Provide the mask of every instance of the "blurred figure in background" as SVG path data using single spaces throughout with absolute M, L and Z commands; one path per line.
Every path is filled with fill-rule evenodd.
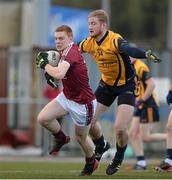
M 104 139 L 100 125 L 98 120 L 100 115 L 107 110 L 110 105 L 117 99 L 117 111 L 115 123 L 115 131 L 114 131 L 116 138 L 116 149 L 117 151 L 112 161 L 108 166 L 106 170 L 106 175 L 111 175 L 115 173 L 119 170 L 122 163 L 127 146 L 128 142 L 128 136 L 127 131 L 128 125 L 133 116 L 135 103 L 135 97 L 134 93 L 135 85 L 135 71 L 133 66 L 130 61 L 129 56 L 137 58 L 146 58 L 154 62 L 158 62 L 161 60 L 155 56 L 150 50 L 146 51 L 132 46 L 119 34 L 108 30 L 109 19 L 108 15 L 104 10 L 100 9 L 91 12 L 88 17 L 88 25 L 90 36 L 79 43 L 79 46 L 82 52 L 91 54 L 93 58 L 96 62 L 101 73 L 101 79 L 98 87 L 95 93 L 98 103 L 94 120 L 90 130 L 90 134 L 96 147 L 95 152 L 97 159 L 100 160 L 104 152 L 111 146 L 107 143 Z
M 166 139 L 166 133 L 152 133 L 151 131 L 153 126 L 155 122 L 159 122 L 160 118 L 159 117 L 159 104 L 156 97 L 155 93 L 153 92 L 155 88 L 155 84 L 152 77 L 149 69 L 147 65 L 142 61 L 138 59 L 130 57 L 131 61 L 134 65 L 136 72 L 136 90 L 135 92 L 136 96 L 136 100 L 134 116 L 132 119 L 131 126 L 129 132 L 129 137 L 133 148 L 137 158 L 137 163 L 130 169 L 139 170 L 146 170 L 147 164 L 145 159 L 143 146 L 143 142 L 162 141 Z
M 166 157 L 162 162 L 160 165 L 155 167 L 155 170 L 160 171 L 171 171 L 172 173 L 172 109 L 169 115 L 167 125 L 166 124 L 167 129 L 167 133 L 166 148 Z M 172 107 L 172 83 L 171 86 L 170 86 L 168 94 L 166 100 L 167 98 L 167 104 L 171 106 L 169 107 Z
M 85 159 L 85 165 L 80 175 L 84 176 L 87 175 L 91 175 L 95 171 L 98 166 L 98 162 L 95 158 L 94 151 L 94 145 L 90 137 L 88 136 L 90 127 L 95 113 L 97 102 L 94 94 L 91 89 L 89 85 L 89 81 L 86 64 L 85 63 L 82 55 L 77 45 L 73 44 L 73 33 L 71 28 L 66 25 L 62 25 L 56 29 L 54 34 L 55 40 L 55 45 L 57 50 L 60 54 L 60 61 L 57 67 L 52 67 L 48 62 L 48 54 L 45 52 L 40 52 L 37 56 L 36 61 L 37 67 L 43 69 L 53 78 L 58 80 L 62 80 L 63 87 L 63 91 L 54 99 L 47 104 L 41 111 L 38 116 L 38 122 L 45 128 L 51 132 L 54 137 L 55 143 L 53 148 L 50 152 L 51 155 L 56 154 L 60 150 L 62 146 L 70 142 L 70 137 L 65 134 L 57 120 L 55 118 L 64 116 L 67 114 L 69 114 L 75 125 L 75 135 L 78 142 L 84 153 Z

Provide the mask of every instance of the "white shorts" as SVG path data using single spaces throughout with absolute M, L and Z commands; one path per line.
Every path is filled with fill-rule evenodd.
M 79 126 L 86 126 L 90 124 L 95 114 L 97 103 L 96 99 L 91 102 L 92 103 L 86 104 L 80 104 L 66 98 L 62 91 L 56 98 L 55 98 L 58 102 L 70 115 L 74 123 Z

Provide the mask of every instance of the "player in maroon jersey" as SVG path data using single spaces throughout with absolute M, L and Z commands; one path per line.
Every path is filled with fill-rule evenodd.
M 81 53 L 78 48 L 78 46 L 73 43 L 73 35 L 72 31 L 70 27 L 66 25 L 62 25 L 56 29 L 55 34 L 55 44 L 56 48 L 60 54 L 60 61 L 57 67 L 54 67 L 48 64 L 47 53 L 43 52 L 38 53 L 36 60 L 37 67 L 44 69 L 51 77 L 55 79 L 62 80 L 63 86 L 63 91 L 54 99 L 47 104 L 41 111 L 38 116 L 38 122 L 53 134 L 55 140 L 55 144 L 50 154 L 56 154 L 64 144 L 66 144 L 70 141 L 70 137 L 66 135 L 62 130 L 60 124 L 54 119 L 63 116 L 69 113 L 75 125 L 75 130 L 76 138 L 82 149 L 85 154 L 86 163 L 84 168 L 79 175 L 91 175 L 98 166 L 98 162 L 95 158 L 94 151 L 94 145 L 92 141 L 88 135 L 92 119 L 95 113 L 96 105 L 97 103 L 94 94 L 89 86 L 89 82 L 86 65 L 84 61 Z

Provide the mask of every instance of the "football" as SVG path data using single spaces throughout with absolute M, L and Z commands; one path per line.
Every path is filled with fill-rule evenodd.
M 57 51 L 51 50 L 46 52 L 48 53 L 48 54 L 48 58 L 47 56 L 49 64 L 54 67 L 57 67 L 60 60 L 60 55 Z

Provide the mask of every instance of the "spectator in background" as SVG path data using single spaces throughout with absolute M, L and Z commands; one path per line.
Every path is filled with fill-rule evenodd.
M 149 69 L 147 65 L 142 61 L 138 59 L 134 58 L 130 58 L 132 63 L 133 63 L 136 71 L 136 90 L 135 92 L 136 96 L 136 100 L 134 116 L 132 119 L 131 126 L 129 131 L 129 135 L 131 143 L 137 158 L 137 162 L 132 169 L 137 170 L 146 170 L 147 164 L 144 155 L 143 142 L 161 141 L 166 140 L 166 133 L 152 133 L 151 131 L 153 126 L 155 122 L 159 122 L 160 118 L 159 117 L 159 105 L 158 101 L 154 92 L 153 92 L 155 88 L 155 84 L 152 77 Z
M 141 49 L 132 46 L 119 34 L 108 30 L 108 14 L 104 10 L 100 9 L 91 12 L 88 17 L 88 25 L 90 36 L 82 41 L 78 44 L 82 52 L 91 54 L 93 58 L 96 62 L 101 73 L 101 79 L 98 87 L 95 93 L 97 101 L 98 101 L 94 123 L 92 125 L 90 130 L 90 134 L 96 147 L 95 152 L 96 158 L 100 160 L 104 152 L 109 149 L 109 145 L 104 139 L 100 125 L 98 120 L 100 115 L 107 110 L 110 105 L 117 99 L 117 112 L 116 116 L 115 125 L 116 147 L 117 151 L 112 161 L 108 166 L 106 170 L 106 175 L 111 175 L 115 173 L 119 170 L 122 163 L 127 146 L 128 142 L 128 136 L 127 131 L 128 125 L 133 115 L 135 103 L 135 97 L 134 93 L 135 85 L 135 71 L 133 66 L 130 61 L 129 56 L 137 58 L 147 58 L 147 59 L 155 62 L 159 62 L 159 58 L 154 55 L 151 50 L 145 51 Z
M 155 167 L 155 170 L 160 171 L 171 171 L 172 173 L 172 109 L 169 115 L 167 125 L 166 124 L 167 129 L 167 133 L 166 148 L 166 157 L 162 162 L 160 165 Z M 167 104 L 171 106 L 172 106 L 172 85 L 171 83 L 167 97 Z

